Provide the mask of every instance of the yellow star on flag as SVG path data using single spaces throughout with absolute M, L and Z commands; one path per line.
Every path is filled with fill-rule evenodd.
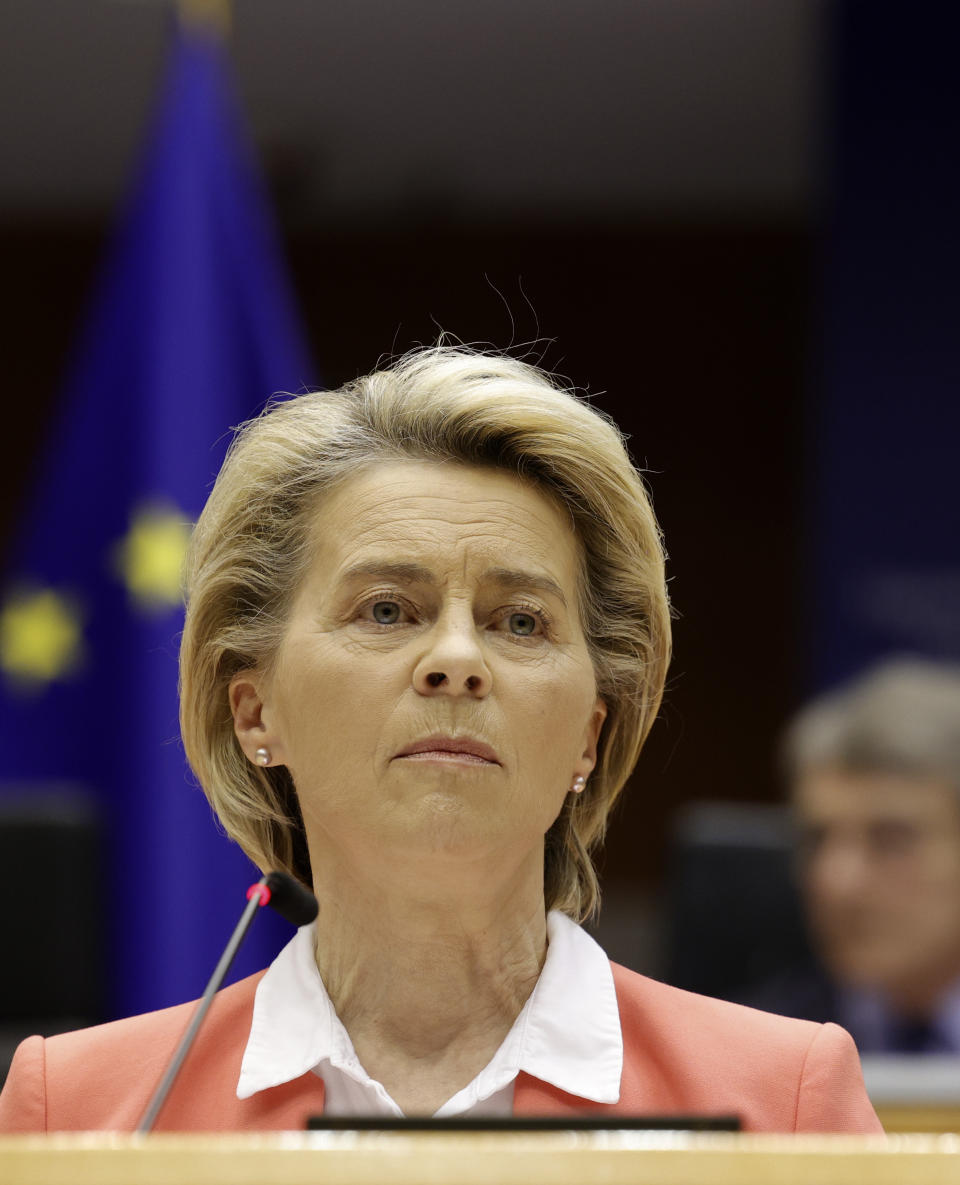
M 119 573 L 135 603 L 141 608 L 150 611 L 162 611 L 181 605 L 183 601 L 181 582 L 183 564 L 191 532 L 191 524 L 183 513 L 169 505 L 153 504 L 141 508 L 135 513 L 126 537 L 116 546 L 115 559 Z
M 79 610 L 73 601 L 51 589 L 33 589 L 14 592 L 0 611 L 0 666 L 15 681 L 36 687 L 69 676 L 79 667 L 83 656 L 82 631 Z

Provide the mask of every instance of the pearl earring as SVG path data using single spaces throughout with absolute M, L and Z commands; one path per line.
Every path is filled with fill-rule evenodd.
M 573 783 L 571 788 L 572 792 L 579 794 L 585 789 L 586 783 L 586 779 L 582 776 L 579 775 L 574 778 Z
M 267 748 L 261 747 L 256 750 L 255 755 L 256 763 L 262 767 L 265 767 L 269 765 L 271 761 L 271 756 L 270 752 Z

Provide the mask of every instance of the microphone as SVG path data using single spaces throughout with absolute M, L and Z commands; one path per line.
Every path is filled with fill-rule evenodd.
M 313 893 L 293 877 L 283 872 L 274 871 L 267 874 L 259 883 L 248 890 L 248 898 L 260 890 L 259 886 L 263 886 L 268 894 L 261 904 L 268 904 L 286 920 L 297 928 L 310 923 L 318 916 L 318 902 Z
M 247 889 L 248 903 L 212 975 L 175 1052 L 136 1129 L 136 1133 L 146 1133 L 151 1130 L 188 1053 L 194 1042 L 215 995 L 227 974 L 259 908 L 268 904 L 294 926 L 299 927 L 314 921 L 318 912 L 318 903 L 315 896 L 289 874 L 273 870 Z

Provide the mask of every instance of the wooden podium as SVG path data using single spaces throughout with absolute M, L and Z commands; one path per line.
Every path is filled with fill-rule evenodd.
M 563 1131 L 540 1133 L 408 1133 L 340 1132 L 143 1136 L 90 1134 L 0 1137 L 0 1181 L 5 1185 L 864 1185 L 956 1185 L 960 1178 L 960 1136 L 904 1134 L 887 1137 L 734 1135 L 709 1133 Z

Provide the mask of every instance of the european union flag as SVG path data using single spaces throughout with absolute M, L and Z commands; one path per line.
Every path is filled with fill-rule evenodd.
M 108 866 L 103 874 L 114 987 L 109 1010 L 119 1016 L 198 996 L 242 908 L 253 867 L 218 830 L 205 799 L 185 766 L 177 721 L 177 649 L 182 620 L 180 569 L 191 523 L 199 513 L 229 442 L 229 427 L 257 412 L 273 392 L 301 390 L 312 377 L 265 201 L 231 96 L 222 46 L 213 32 L 179 33 L 133 198 L 111 246 L 53 434 L 10 561 L 0 616 L 0 745 L 7 784 L 52 779 L 83 783 L 96 795 L 107 825 Z M 273 955 L 281 932 L 262 918 L 252 934 L 237 972 L 261 966 Z

